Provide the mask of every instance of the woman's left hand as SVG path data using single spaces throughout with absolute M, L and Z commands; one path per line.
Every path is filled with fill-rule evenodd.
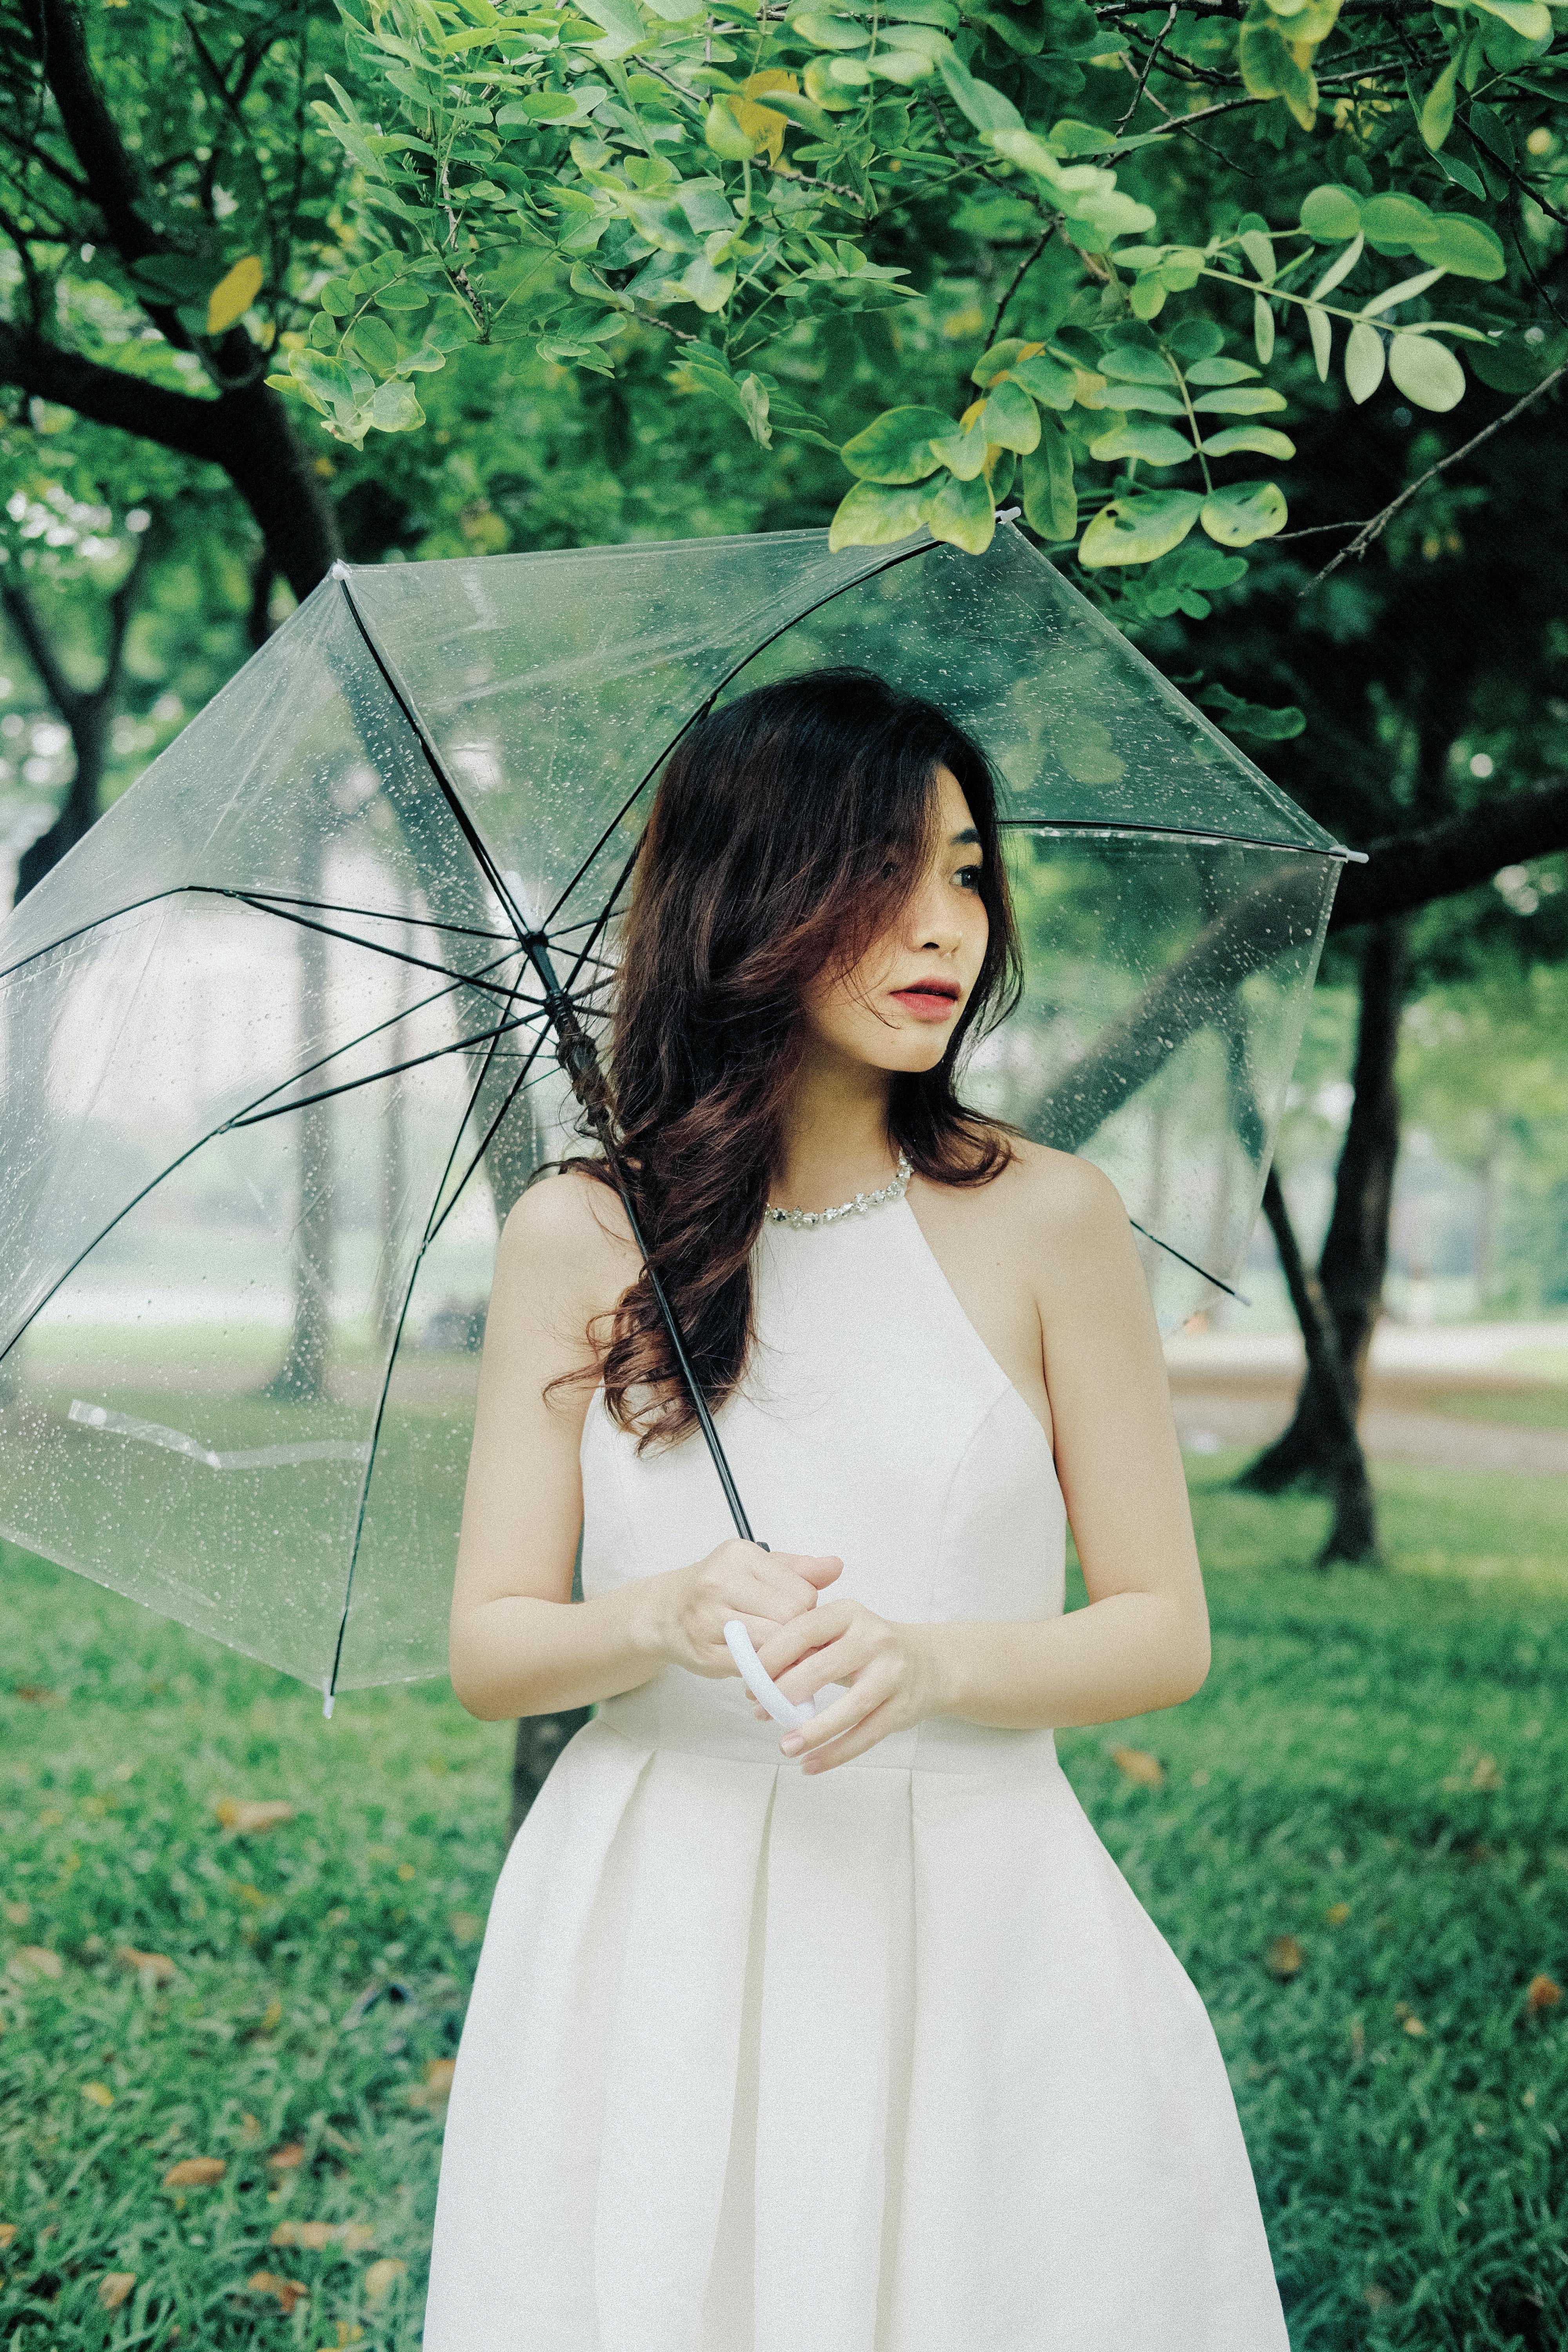
M 786 1697 L 797 1705 L 810 1700 L 827 1684 L 847 1687 L 809 1724 L 781 1738 L 783 1752 L 802 1758 L 804 1773 L 817 1773 L 864 1753 L 890 1733 L 909 1727 L 941 1709 L 941 1692 L 934 1639 L 937 1627 L 886 1621 L 858 1601 L 826 1601 L 773 1631 L 758 1650 L 759 1660 Z M 757 1705 L 756 1715 L 766 1720 L 766 1711 Z

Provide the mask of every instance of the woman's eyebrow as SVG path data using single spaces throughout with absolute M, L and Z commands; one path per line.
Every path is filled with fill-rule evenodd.
M 975 828 L 971 827 L 958 833 L 951 837 L 950 845 L 955 846 L 980 844 L 980 835 Z

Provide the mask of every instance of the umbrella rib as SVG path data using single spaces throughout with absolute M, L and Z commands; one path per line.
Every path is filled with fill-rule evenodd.
M 720 679 L 701 706 L 685 721 L 661 751 L 588 853 L 543 919 L 546 928 L 568 899 L 653 777 L 691 728 L 707 716 L 719 694 L 748 666 L 792 629 L 845 593 L 910 560 L 931 553 L 942 543 L 930 539 L 923 544 L 904 550 L 860 570 L 783 623 L 746 652 Z
M 1367 863 L 1367 853 L 1352 851 L 1337 844 L 1329 848 L 1194 827 L 1145 824 L 1117 819 L 1038 819 L 1024 817 L 1000 817 L 997 821 L 999 830 L 1092 835 L 1132 834 L 1193 841 L 1215 847 L 1237 846 L 1337 859 L 1341 862 Z
M 434 972 L 459 986 L 468 986 L 510 999 L 516 992 L 499 983 L 457 971 L 451 967 L 335 928 L 290 910 L 286 905 L 258 900 L 243 890 L 219 889 L 216 886 L 195 886 L 210 894 L 228 898 L 278 919 L 362 949 L 411 967 Z M 508 959 L 503 955 L 483 969 L 492 970 Z M 509 951 L 513 955 L 518 951 L 513 945 Z
M 366 1462 L 361 1483 L 332 1664 L 323 1685 L 324 1712 L 331 1714 L 348 1624 L 353 1590 L 382 1425 L 389 1399 L 391 1381 L 418 1275 L 428 1248 L 467 1182 L 542 1041 L 542 1034 L 526 1059 L 516 1085 L 510 1089 L 479 1150 L 465 1174 L 447 1211 L 437 1219 L 436 1213 L 457 1156 L 461 1139 L 493 1062 L 495 1048 L 493 1040 L 457 1129 L 427 1212 L 425 1232 L 409 1270 L 397 1320 L 389 1342 L 370 1433 Z
M 334 567 L 357 629 L 387 688 L 408 724 L 435 780 L 500 903 L 518 925 L 518 936 L 543 986 L 545 1013 L 558 1034 L 558 1055 L 605 1154 L 686 1390 L 739 1534 L 744 1540 L 753 1540 L 751 1526 L 705 1399 L 691 1365 L 675 1314 L 651 1261 L 614 1147 L 605 1107 L 587 1094 L 588 1079 L 599 1072 L 595 1053 L 552 966 L 543 929 L 528 930 L 487 848 L 467 814 L 433 743 L 354 599 L 346 567 Z
M 389 1064 L 341 1084 L 268 1108 L 236 1116 L 228 1124 L 232 1129 L 249 1128 L 425 1066 L 434 1060 L 457 1055 L 480 1045 L 494 1045 L 501 1036 L 527 1024 L 533 1015 L 524 1015 L 489 1030 L 473 1034 L 401 1062 Z
M 181 884 L 109 910 L 103 914 L 49 941 L 0 971 L 0 982 L 26 969 L 27 965 L 126 915 L 190 891 L 200 886 Z
M 1135 1219 L 1128 1219 L 1134 1231 L 1208 1282 L 1245 1306 L 1250 1307 L 1253 1303 L 1249 1298 L 1139 1223 Z
M 511 942 L 511 933 L 449 922 L 439 919 L 421 917 L 395 908 L 374 908 L 314 900 L 279 892 L 252 890 L 237 893 L 255 903 L 309 908 L 314 911 L 354 915 L 369 919 L 401 923 L 409 928 L 437 930 L 463 937 Z

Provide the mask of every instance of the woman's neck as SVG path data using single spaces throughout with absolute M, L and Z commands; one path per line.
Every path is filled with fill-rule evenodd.
M 860 1192 L 880 1188 L 893 1173 L 896 1156 L 888 1133 L 892 1075 L 842 1055 L 809 1036 L 784 1121 L 782 1164 L 774 1172 L 771 1196 L 775 1205 L 813 1209 L 833 1206 Z

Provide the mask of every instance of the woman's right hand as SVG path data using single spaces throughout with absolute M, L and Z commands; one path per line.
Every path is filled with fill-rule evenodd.
M 796 1555 L 770 1551 L 758 1545 L 731 1538 L 700 1561 L 651 1580 L 660 1588 L 660 1647 L 668 1662 L 710 1679 L 738 1674 L 724 1638 L 724 1624 L 739 1619 L 756 1647 L 772 1630 L 815 1607 L 819 1591 L 842 1574 L 843 1561 L 837 1557 Z

